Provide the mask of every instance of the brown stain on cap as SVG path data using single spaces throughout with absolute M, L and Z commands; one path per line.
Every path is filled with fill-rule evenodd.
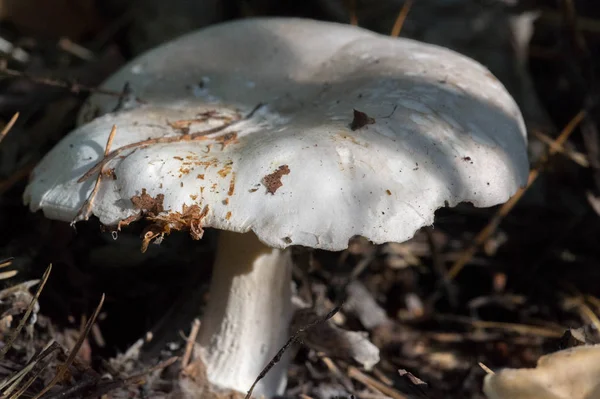
M 275 193 L 283 184 L 280 179 L 285 175 L 290 175 L 290 170 L 288 165 L 281 165 L 277 170 L 272 173 L 265 176 L 262 181 L 266 188 L 268 193 L 274 195 Z
M 235 183 L 236 175 L 233 171 L 229 186 L 228 192 L 228 196 L 232 196 L 234 194 L 235 190 Z

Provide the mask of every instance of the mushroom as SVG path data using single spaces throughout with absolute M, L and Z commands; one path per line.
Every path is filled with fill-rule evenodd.
M 485 379 L 484 386 L 484 392 L 489 399 L 592 399 L 600 397 L 600 345 L 585 345 L 571 348 L 543 356 L 539 359 L 536 368 L 528 369 L 504 369 L 495 374 L 488 374 Z
M 390 38 L 353 26 L 293 18 L 259 18 L 234 21 L 212 26 L 160 46 L 131 61 L 103 85 L 105 89 L 120 90 L 127 82 L 134 97 L 120 103 L 110 96 L 92 95 L 80 116 L 82 124 L 90 113 L 102 116 L 76 129 L 51 150 L 35 169 L 23 198 L 33 211 L 42 209 L 47 217 L 67 221 L 75 220 L 93 189 L 99 170 L 105 175 L 88 208 L 104 225 L 115 226 L 142 216 L 154 222 L 145 239 L 160 238 L 171 230 L 189 229 L 193 238 L 201 238 L 203 227 L 221 230 L 211 286 L 211 296 L 204 314 L 198 341 L 211 385 L 245 392 L 289 336 L 288 327 L 293 312 L 290 295 L 292 261 L 289 248 L 296 245 L 333 251 L 346 249 L 350 238 L 360 234 L 375 243 L 400 242 L 410 239 L 420 227 L 433 224 L 435 209 L 467 201 L 481 208 L 505 202 L 527 179 L 526 133 L 519 109 L 500 82 L 483 65 L 450 50 L 410 40 Z M 286 381 L 286 361 L 281 361 L 254 390 L 268 398 L 283 391 Z M 104 157 L 104 148 L 113 124 L 116 128 L 111 155 Z

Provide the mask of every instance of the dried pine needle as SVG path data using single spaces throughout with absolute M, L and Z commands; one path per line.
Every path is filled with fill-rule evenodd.
M 391 37 L 399 37 L 400 34 L 413 3 L 413 0 L 406 0 L 403 5 L 395 21 L 390 34 Z

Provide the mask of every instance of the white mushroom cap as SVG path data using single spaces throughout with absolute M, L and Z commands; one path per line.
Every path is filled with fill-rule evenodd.
M 484 392 L 489 399 L 592 399 L 600 397 L 600 345 L 591 345 L 589 346 L 580 346 L 542 356 L 538 361 L 537 367 L 533 369 L 505 369 L 495 374 L 490 374 L 485 377 Z
M 130 199 L 145 190 L 152 198 L 164 193 L 164 213 L 182 213 L 184 205 L 208 210 L 201 225 L 238 232 L 254 231 L 261 241 L 274 248 L 302 245 L 330 250 L 346 249 L 349 238 L 359 234 L 377 243 L 408 240 L 418 228 L 432 223 L 435 209 L 465 201 L 481 207 L 504 203 L 527 179 L 526 131 L 519 109 L 504 87 L 483 66 L 452 51 L 406 39 L 392 39 L 356 27 L 303 19 L 245 19 L 210 27 L 164 45 L 135 60 L 106 82 L 105 87 L 118 90 L 128 81 L 134 93 L 146 103 L 130 110 L 107 114 L 71 133 L 45 157 L 34 172 L 24 197 L 33 210 L 42 209 L 48 217 L 72 221 L 93 188 L 93 179 L 79 184 L 76 180 L 101 159 L 112 124 L 118 126 L 112 149 L 151 137 L 176 136 L 183 132 L 168 122 L 197 119 L 200 112 L 215 109 L 218 115 L 246 114 L 259 103 L 266 103 L 253 117 L 224 131 L 238 135 L 223 146 L 217 139 L 154 145 L 123 154 L 106 165 L 114 170 L 115 180 L 104 178 L 91 210 L 104 224 L 113 225 L 137 212 Z M 105 114 L 116 106 L 115 98 L 92 96 L 90 106 Z M 355 130 L 350 128 L 354 108 L 376 120 Z M 215 115 L 210 121 L 191 124 L 191 133 L 222 123 Z

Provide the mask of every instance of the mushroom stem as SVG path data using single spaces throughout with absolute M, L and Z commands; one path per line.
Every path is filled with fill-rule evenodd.
M 231 389 L 245 393 L 263 369 L 289 338 L 289 326 L 293 312 L 291 301 L 291 275 L 292 263 L 290 251 L 271 248 L 260 242 L 254 233 L 241 234 L 222 231 L 219 240 L 210 291 L 210 299 L 203 317 L 198 339 L 209 382 L 217 389 Z M 288 357 L 284 357 L 253 390 L 256 396 L 270 397 L 283 393 L 287 380 L 286 376 Z

